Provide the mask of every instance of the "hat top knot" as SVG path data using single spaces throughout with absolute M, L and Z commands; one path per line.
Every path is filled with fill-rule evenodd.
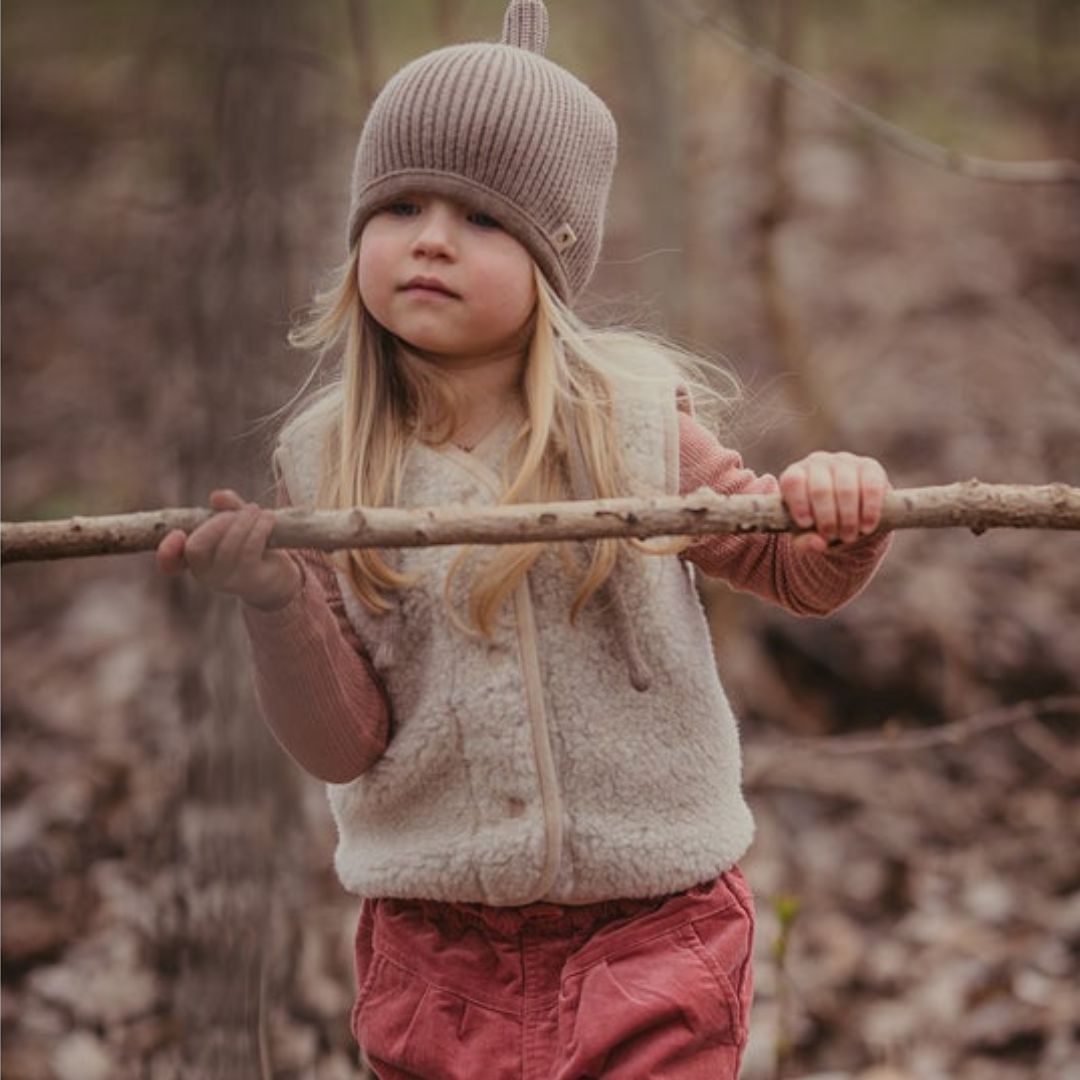
M 450 198 L 493 217 L 525 248 L 558 296 L 567 304 L 574 303 L 593 274 L 599 254 L 618 141 L 615 121 L 602 99 L 577 77 L 544 55 L 549 37 L 548 9 L 541 0 L 507 0 L 501 41 L 484 40 L 441 48 L 411 61 L 393 76 L 373 102 L 358 143 L 351 176 L 347 243 L 352 251 L 371 216 L 394 200 L 421 191 Z
M 502 43 L 526 50 L 544 56 L 547 47 L 549 27 L 549 16 L 543 0 L 511 0 L 504 17 Z

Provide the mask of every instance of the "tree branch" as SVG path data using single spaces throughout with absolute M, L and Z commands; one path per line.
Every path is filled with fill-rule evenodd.
M 1061 694 L 991 709 L 968 717 L 923 729 L 887 731 L 880 734 L 857 734 L 785 739 L 748 744 L 746 748 L 745 781 L 748 787 L 767 785 L 777 772 L 783 774 L 786 769 L 801 770 L 814 756 L 839 757 L 913 752 L 945 746 L 955 746 L 999 728 L 1015 728 L 1019 738 L 1025 726 L 1033 725 L 1046 716 L 1080 717 L 1080 694 Z M 1061 747 L 1054 747 L 1060 756 L 1051 764 L 1072 775 L 1074 758 L 1060 755 Z
M 767 49 L 744 40 L 722 24 L 716 16 L 704 10 L 693 0 L 680 0 L 676 7 L 686 22 L 713 33 L 728 46 L 771 74 L 810 96 L 826 100 L 847 114 L 864 129 L 899 151 L 943 169 L 976 179 L 1012 183 L 1080 183 L 1080 162 L 1071 159 L 1014 162 L 983 158 L 969 155 L 914 134 L 848 98 Z
M 690 495 L 478 507 L 458 505 L 408 510 L 392 508 L 319 511 L 292 508 L 275 511 L 277 521 L 270 539 L 270 547 L 334 549 L 358 547 L 397 548 L 460 544 L 501 544 L 620 537 L 690 536 L 709 533 L 798 532 L 778 494 L 721 496 L 705 488 Z M 1064 485 L 991 485 L 974 480 L 949 485 L 891 491 L 886 496 L 880 531 L 915 528 L 967 527 L 977 534 L 994 527 L 1080 530 L 1080 489 Z M 210 509 L 181 508 L 99 517 L 75 517 L 60 521 L 3 523 L 0 527 L 0 562 L 13 562 L 151 550 L 173 528 L 190 532 L 214 515 Z

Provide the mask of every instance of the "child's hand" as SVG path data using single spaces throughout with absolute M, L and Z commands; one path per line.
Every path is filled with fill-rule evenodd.
M 186 566 L 197 580 L 213 589 L 236 595 L 252 606 L 268 611 L 283 607 L 297 594 L 301 583 L 300 570 L 282 550 L 265 548 L 274 520 L 272 514 L 253 503 L 246 503 L 233 490 L 215 490 L 209 495 L 212 509 L 222 511 L 187 535 L 181 530 L 173 530 L 162 539 L 157 548 L 156 559 L 161 572 L 171 575 L 180 574 Z
M 884 468 L 874 459 L 845 452 L 833 453 L 817 451 L 787 467 L 779 477 L 782 496 L 794 522 L 802 528 L 815 528 L 816 532 L 801 534 L 793 541 L 797 550 L 821 552 L 833 541 L 850 542 L 875 530 L 880 520 L 884 496 L 891 487 Z

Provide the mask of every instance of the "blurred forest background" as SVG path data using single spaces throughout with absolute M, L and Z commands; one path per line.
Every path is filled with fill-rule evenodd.
M 1072 0 L 666 0 L 553 0 L 550 56 L 585 78 L 610 104 L 621 126 L 621 159 L 603 260 L 583 309 L 593 321 L 628 320 L 666 333 L 740 373 L 747 395 L 727 434 L 754 468 L 774 471 L 811 446 L 878 455 L 899 487 L 976 477 L 996 482 L 1080 481 L 1080 185 L 983 181 L 900 153 L 843 108 L 782 80 L 731 44 L 752 41 L 912 133 L 967 154 L 1010 161 L 1080 158 L 1080 4 Z M 871 589 L 829 621 L 803 621 L 714 586 L 707 593 L 721 671 L 743 719 L 748 785 L 760 832 L 745 867 L 759 898 L 758 989 L 745 1077 L 1002 1080 L 1080 1076 L 1080 862 L 1077 857 L 1080 574 L 1075 534 L 927 531 L 901 534 Z M 266 415 L 289 400 L 311 365 L 285 345 L 285 331 L 330 267 L 343 259 L 348 172 L 367 102 L 402 62 L 441 43 L 498 37 L 503 0 L 192 0 L 9 0 L 3 6 L 3 519 L 13 520 L 200 504 L 214 485 L 268 498 Z M 150 555 L 11 567 L 3 572 L 2 1072 L 6 1080 L 201 1077 L 342 1078 L 360 1075 L 348 1030 L 356 901 L 340 891 L 331 868 L 333 834 L 322 791 L 280 752 L 257 718 L 235 608 L 157 575 Z

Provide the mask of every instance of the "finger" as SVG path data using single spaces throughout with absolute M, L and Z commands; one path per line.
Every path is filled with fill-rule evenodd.
M 194 574 L 204 580 L 210 575 L 219 576 L 218 562 L 220 545 L 233 527 L 233 515 L 228 512 L 241 509 L 244 505 L 242 498 L 232 489 L 213 489 L 209 496 L 210 507 L 218 512 L 191 535 L 188 546 L 188 561 Z
M 872 458 L 860 458 L 859 469 L 861 495 L 860 528 L 863 534 L 873 533 L 880 523 L 885 494 L 889 487 L 887 475 L 879 463 Z
M 852 542 L 858 538 L 860 526 L 860 474 L 856 458 L 852 455 L 842 454 L 833 459 L 833 472 L 834 494 L 838 517 L 837 526 L 839 537 L 844 542 Z
M 181 530 L 172 530 L 160 541 L 155 552 L 155 561 L 160 571 L 170 576 L 174 576 L 182 572 L 185 566 L 184 551 L 187 538 L 185 533 Z
M 197 578 L 203 578 L 213 571 L 218 546 L 230 528 L 235 517 L 235 512 L 225 511 L 216 514 L 201 525 L 188 537 L 185 550 L 185 556 L 188 565 Z
M 215 489 L 210 494 L 209 500 L 211 508 L 217 510 L 237 510 L 242 508 L 245 504 L 243 499 L 233 489 Z
M 272 512 L 256 509 L 256 517 L 252 527 L 245 540 L 241 556 L 245 560 L 254 562 L 260 560 L 265 556 L 267 549 L 267 542 L 275 524 L 275 517 Z
M 295 569 L 287 555 L 283 552 L 268 550 L 267 543 L 275 523 L 274 515 L 267 511 L 261 511 L 247 538 L 242 556 L 252 570 L 250 584 L 262 588 L 269 588 L 275 591 L 286 588 L 289 581 L 295 577 Z
M 264 563 L 267 552 L 266 543 L 274 524 L 273 515 L 250 504 L 251 522 L 236 553 L 235 565 L 237 569 L 245 565 L 252 573 L 256 573 Z
M 249 534 L 258 521 L 258 512 L 245 505 L 243 508 L 230 515 L 232 519 L 229 528 L 223 535 L 214 552 L 214 574 L 222 580 L 235 576 L 242 563 L 243 555 Z
M 812 514 L 817 532 L 828 541 L 836 537 L 838 516 L 833 469 L 827 460 L 813 460 L 807 464 L 807 483 Z
M 800 462 L 789 466 L 781 474 L 779 480 L 782 497 L 794 522 L 802 528 L 811 528 L 815 523 L 810 503 L 807 482 L 807 473 L 805 464 Z

